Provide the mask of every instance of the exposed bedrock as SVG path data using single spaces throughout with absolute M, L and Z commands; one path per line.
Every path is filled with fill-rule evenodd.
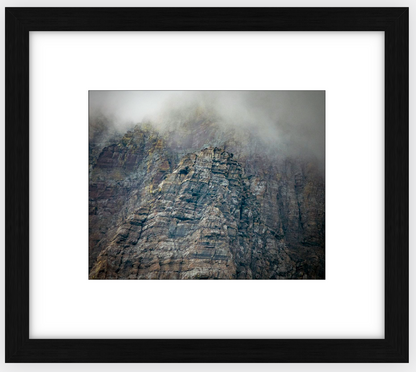
M 174 147 L 166 136 L 162 136 L 152 129 L 136 127 L 119 140 L 90 153 L 90 192 L 89 197 L 90 227 L 90 279 L 301 279 L 324 278 L 325 226 L 323 177 L 313 164 L 299 160 L 251 154 L 250 146 L 245 148 L 223 143 L 223 147 L 194 145 L 201 146 L 202 150 Z

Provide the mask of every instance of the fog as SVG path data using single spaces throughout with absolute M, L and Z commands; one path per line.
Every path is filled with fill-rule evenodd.
M 100 115 L 111 119 L 107 121 L 118 131 L 123 132 L 139 122 L 150 121 L 160 130 L 167 130 L 174 117 L 180 115 L 184 118 L 188 114 L 194 113 L 196 108 L 205 112 L 217 120 L 219 125 L 237 129 L 242 128 L 258 134 L 265 143 L 273 143 L 289 149 L 292 155 L 313 154 L 322 166 L 324 159 L 325 133 L 325 91 L 320 91 L 90 91 L 89 97 L 90 121 Z

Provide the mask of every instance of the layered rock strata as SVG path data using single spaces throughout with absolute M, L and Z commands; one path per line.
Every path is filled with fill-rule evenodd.
M 301 279 L 324 278 L 325 225 L 323 177 L 313 164 L 295 159 L 256 155 L 252 151 L 252 145 L 245 148 L 228 140 L 219 144 L 210 122 L 202 135 L 196 136 L 194 141 L 184 145 L 172 144 L 172 136 L 163 136 L 151 128 L 137 127 L 110 145 L 102 147 L 101 151 L 90 152 L 90 279 Z M 218 147 L 197 143 L 199 138 L 212 143 L 224 145 Z

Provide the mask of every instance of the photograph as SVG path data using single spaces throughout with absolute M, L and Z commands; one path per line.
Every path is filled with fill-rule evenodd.
M 263 91 L 151 91 L 91 90 L 88 97 L 89 193 L 89 279 L 325 279 L 325 90 Z

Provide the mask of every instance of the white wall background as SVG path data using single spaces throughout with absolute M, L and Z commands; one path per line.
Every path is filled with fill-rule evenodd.
M 233 1 L 221 1 L 217 0 L 193 2 L 189 0 L 167 1 L 158 0 L 150 1 L 129 1 L 125 0 L 113 1 L 95 1 L 87 0 L 81 1 L 77 0 L 71 1 L 64 0 L 59 2 L 59 6 L 197 6 L 324 6 L 410 6 L 410 1 L 368 1 L 323 1 L 319 0 L 313 1 L 268 1 L 264 0 L 252 1 L 245 0 Z M 196 368 L 203 371 L 212 369 L 211 365 L 151 365 L 122 365 L 118 366 L 106 365 L 62 365 L 58 366 L 33 364 L 34 365 L 3 365 L 5 371 L 45 371 L 59 369 L 64 371 L 79 369 L 83 371 L 105 371 L 116 368 L 122 371 L 128 371 L 140 368 L 145 371 L 158 371 L 171 370 L 190 371 Z M 261 370 L 274 370 L 278 368 L 290 371 L 299 371 L 305 368 L 311 371 L 329 371 L 333 369 L 334 365 L 315 365 L 285 365 L 281 366 L 275 365 L 233 365 L 215 366 L 223 370 L 237 370 L 242 371 L 254 368 Z M 337 370 L 350 370 L 354 369 L 363 370 L 392 370 L 399 371 L 412 369 L 412 363 L 408 365 L 336 365 Z M 411 103 L 410 120 L 410 191 L 415 186 L 415 167 L 416 153 L 412 148 L 416 140 L 416 133 L 412 126 L 414 122 L 414 110 Z M 415 245 L 414 224 L 415 202 L 414 197 L 410 194 L 410 269 L 415 266 L 415 255 L 411 252 Z M 58 3 L 51 1 L 17 1 L 2 1 L 2 6 L 57 6 Z M 410 35 L 411 41 L 410 48 L 410 67 L 414 59 L 414 51 L 412 47 L 415 37 L 415 33 L 412 24 L 416 19 L 411 13 L 410 22 Z M 411 318 L 410 328 L 411 334 L 411 352 L 410 357 L 412 362 L 416 349 L 412 342 L 415 329 L 414 324 Z M 4 324 L 2 321 L 1 326 L 2 333 L 0 343 L 1 362 L 4 362 Z M 4 118 L 4 91 L 1 91 L 0 117 Z M 415 85 L 414 76 L 411 70 L 410 98 L 412 104 L 413 90 Z M 2 45 L 0 50 L 4 51 L 4 28 L 2 28 L 0 40 Z M 4 302 L 4 283 L 0 283 L 0 297 Z M 4 241 L 4 220 L 0 226 L 1 241 Z M 411 272 L 410 279 L 411 291 L 414 286 L 415 277 Z M 0 166 L 3 168 L 1 174 L 4 174 L 4 154 L 2 152 Z M 410 298 L 410 314 L 414 309 L 414 298 Z M 4 142 L 4 131 L 0 131 L 0 141 Z M 4 210 L 4 198 L 0 199 L 0 205 Z M 0 258 L 4 266 L 4 254 L 0 254 Z M 4 186 L 2 182 L 0 189 L 4 196 Z M 0 17 L 4 22 L 4 10 Z M 4 58 L 1 58 L 0 63 L 4 64 Z M 3 303 L 0 311 L 4 312 Z M 4 83 L 4 74 L 1 79 Z

